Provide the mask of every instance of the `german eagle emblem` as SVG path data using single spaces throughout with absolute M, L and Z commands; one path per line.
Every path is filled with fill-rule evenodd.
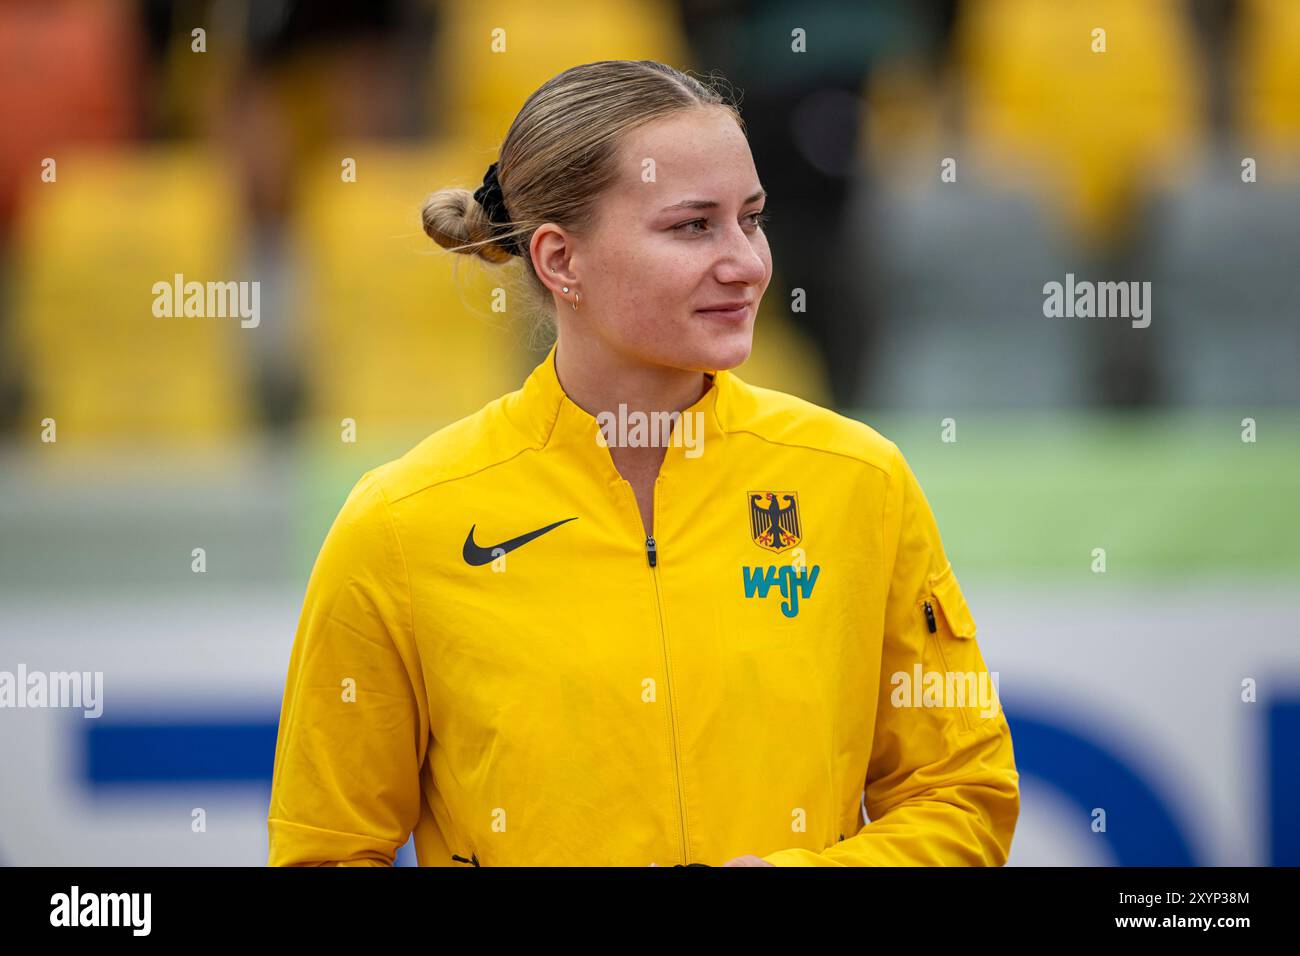
M 796 492 L 756 491 L 748 494 L 751 535 L 754 543 L 765 549 L 778 553 L 798 545 L 801 539 L 801 525 Z

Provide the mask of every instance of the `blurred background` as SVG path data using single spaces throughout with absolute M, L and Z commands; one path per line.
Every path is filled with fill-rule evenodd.
M 736 89 L 768 203 L 775 270 L 742 379 L 795 393 L 867 422 L 900 445 L 929 495 L 1012 725 L 1024 796 L 1012 865 L 1300 865 L 1300 39 L 1296 0 L 948 0 L 737 2 L 370 0 L 363 2 L 2 0 L 0 29 L 0 671 L 103 671 L 104 711 L 0 709 L 0 863 L 261 865 L 279 704 L 308 573 L 328 525 L 359 475 L 520 383 L 545 352 L 524 322 L 489 310 L 497 274 L 435 248 L 419 228 L 423 196 L 447 184 L 476 187 L 527 94 L 565 67 L 600 59 L 653 59 L 723 78 Z M 1150 282 L 1150 320 L 1045 317 L 1044 284 L 1075 280 Z M 258 323 L 234 317 L 156 317 L 154 283 L 258 282 Z

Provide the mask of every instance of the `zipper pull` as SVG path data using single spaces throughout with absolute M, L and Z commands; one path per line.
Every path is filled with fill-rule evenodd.
M 648 563 L 650 567 L 655 567 L 657 562 L 657 547 L 654 537 L 652 536 L 646 538 L 646 544 Z
M 928 629 L 930 633 L 935 633 L 937 629 L 936 621 L 933 609 L 931 604 L 928 600 L 924 602 L 924 610 L 927 621 Z

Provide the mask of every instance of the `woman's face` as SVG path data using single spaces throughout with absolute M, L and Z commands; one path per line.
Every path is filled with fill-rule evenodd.
M 601 197 L 594 229 L 575 239 L 570 268 L 578 278 L 579 311 L 571 316 L 566 305 L 561 320 L 584 335 L 599 336 L 603 345 L 631 362 L 702 371 L 735 368 L 749 356 L 757 307 L 770 279 L 772 266 L 767 237 L 755 216 L 764 209 L 765 199 L 746 138 L 734 119 L 720 108 L 677 113 L 633 130 L 622 144 L 617 182 Z M 733 312 L 715 310 L 727 305 L 740 306 Z

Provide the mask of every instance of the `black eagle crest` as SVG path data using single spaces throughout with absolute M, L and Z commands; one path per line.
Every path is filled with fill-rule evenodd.
M 796 492 L 748 492 L 751 537 L 759 546 L 777 553 L 795 546 L 801 541 L 801 526 Z

